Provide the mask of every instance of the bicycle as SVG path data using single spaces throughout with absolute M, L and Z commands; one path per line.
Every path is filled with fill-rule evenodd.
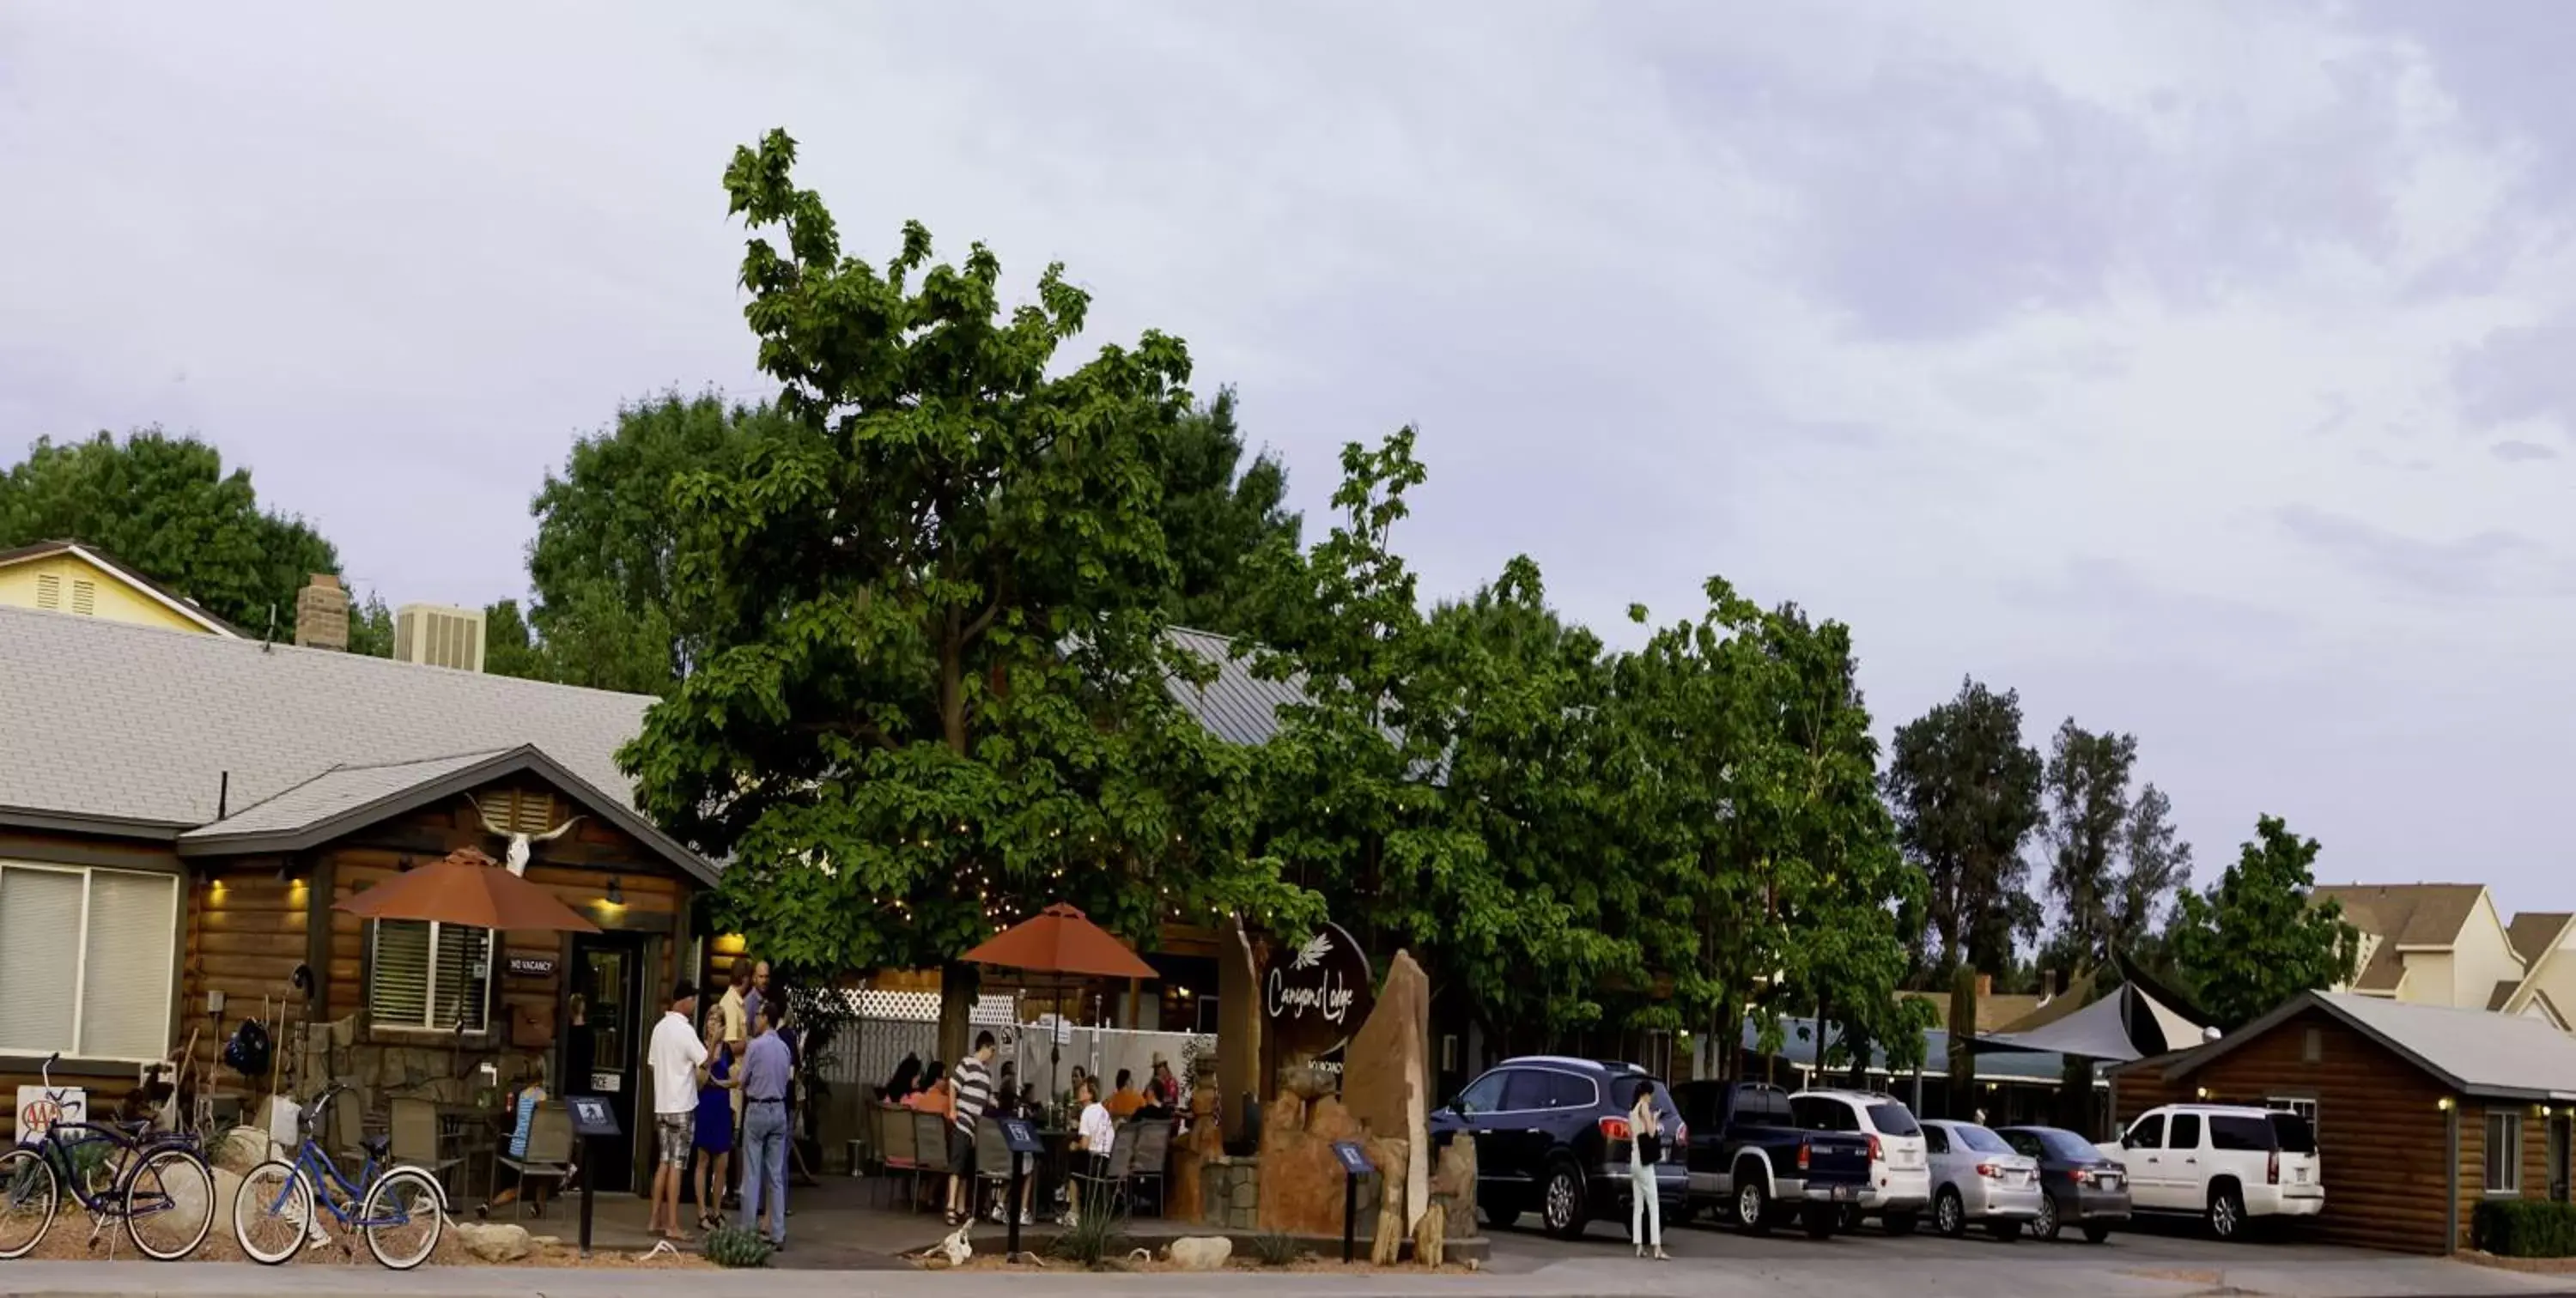
M 215 1202 L 215 1180 L 191 1134 L 153 1131 L 151 1123 L 54 1122 L 33 1143 L 22 1143 L 0 1155 L 0 1260 L 21 1258 L 42 1242 L 59 1210 L 64 1189 L 92 1218 L 91 1247 L 113 1220 L 121 1220 L 135 1249 L 156 1260 L 171 1261 L 193 1254 L 211 1231 Z M 52 1088 L 49 1069 L 61 1058 L 58 1051 L 44 1061 L 42 1085 L 49 1100 L 58 1106 L 70 1091 Z
M 335 1084 L 325 1089 L 299 1124 L 301 1139 L 294 1163 L 279 1159 L 266 1160 L 247 1173 L 233 1203 L 234 1235 L 245 1256 L 268 1266 L 289 1262 L 320 1229 L 316 1208 L 329 1213 L 342 1229 L 360 1232 L 376 1262 L 392 1270 L 411 1270 L 429 1258 L 444 1231 L 444 1196 L 436 1181 L 417 1167 L 379 1165 L 387 1156 L 390 1138 L 380 1135 L 362 1137 L 363 1166 L 354 1184 L 314 1139 L 313 1132 L 328 1129 L 329 1110 L 349 1089 Z M 271 1242 L 271 1231 L 281 1229 L 277 1242 Z

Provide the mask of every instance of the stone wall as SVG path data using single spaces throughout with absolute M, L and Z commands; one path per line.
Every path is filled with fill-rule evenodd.
M 1250 1232 L 1259 1230 L 1260 1158 L 1248 1157 L 1218 1157 L 1203 1165 L 1200 1174 L 1200 1220 L 1211 1229 Z

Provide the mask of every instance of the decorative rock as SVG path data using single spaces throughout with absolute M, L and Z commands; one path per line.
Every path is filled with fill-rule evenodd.
M 1364 1142 L 1370 1162 L 1380 1170 L 1379 1183 L 1381 1194 L 1372 1235 L 1372 1262 L 1382 1266 L 1392 1265 L 1400 1260 L 1402 1245 L 1408 1233 L 1406 1210 L 1411 1141 L 1374 1135 Z
M 452 1225 L 465 1248 L 480 1260 L 497 1263 L 523 1259 L 531 1251 L 532 1241 L 529 1232 L 517 1224 L 466 1222 L 459 1221 Z
M 1442 1265 L 1445 1255 L 1446 1209 L 1436 1201 L 1426 1210 L 1415 1228 L 1413 1238 L 1416 1260 L 1426 1267 L 1436 1268 Z
M 1330 1070 L 1303 1063 L 1282 1066 L 1278 1073 L 1278 1084 L 1282 1093 L 1309 1103 L 1335 1093 L 1339 1085 L 1339 1078 Z
M 1373 1135 L 1404 1141 L 1402 1177 L 1392 1165 L 1380 1164 L 1390 1190 L 1402 1186 L 1401 1234 L 1406 1234 L 1429 1205 L 1431 1174 L 1427 1123 L 1430 1107 L 1430 1074 L 1427 1064 L 1430 992 L 1428 977 L 1408 953 L 1400 950 L 1390 963 L 1376 1005 L 1347 1048 L 1342 1098 L 1354 1117 Z
M 1217 1271 L 1225 1269 L 1231 1258 L 1233 1244 L 1230 1238 L 1219 1236 L 1206 1237 L 1185 1237 L 1172 1241 L 1167 1252 L 1167 1258 L 1176 1268 L 1187 1271 Z
M 227 1131 L 210 1143 L 206 1151 L 210 1165 L 244 1175 L 269 1155 L 270 1134 L 256 1127 L 238 1126 Z
M 1432 1181 L 1431 1210 L 1444 1210 L 1447 1224 L 1446 1237 L 1452 1239 L 1468 1238 L 1476 1233 L 1477 1156 L 1474 1141 L 1462 1135 L 1451 1139 L 1438 1152 Z
M 1262 1229 L 1301 1234 L 1338 1236 L 1343 1228 L 1341 1211 L 1345 1175 L 1331 1144 L 1361 1137 L 1359 1125 L 1335 1098 L 1323 1098 L 1306 1110 L 1301 1124 L 1265 1121 L 1259 1175 L 1259 1220 Z M 1275 1109 L 1294 1114 L 1299 1107 L 1293 1096 L 1283 1096 Z

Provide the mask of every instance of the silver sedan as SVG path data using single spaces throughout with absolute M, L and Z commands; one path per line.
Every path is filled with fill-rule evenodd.
M 1921 1123 L 1928 1148 L 1933 1224 L 1944 1236 L 1960 1237 L 1975 1223 L 2002 1239 L 2016 1238 L 2027 1224 L 2039 1216 L 2044 1202 L 2037 1160 L 2017 1152 L 1996 1133 L 1976 1123 L 1951 1120 L 1926 1120 Z

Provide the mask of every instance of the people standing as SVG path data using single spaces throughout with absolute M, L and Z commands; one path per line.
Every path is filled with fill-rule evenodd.
M 729 1183 L 729 1160 L 736 1143 L 732 1117 L 732 1095 L 740 1086 L 739 1069 L 731 1046 L 723 1041 L 724 1027 L 722 1012 L 711 1008 L 706 1017 L 704 1043 L 711 1057 L 699 1092 L 695 1118 L 694 1138 L 698 1161 L 695 1190 L 701 1228 L 712 1229 L 721 1224 L 719 1202 Z
M 667 1011 L 652 1032 L 648 1057 L 653 1073 L 654 1112 L 659 1150 L 648 1214 L 648 1230 L 674 1241 L 687 1239 L 681 1228 L 679 1202 L 694 1140 L 694 1118 L 708 1052 L 694 1023 L 698 998 L 695 984 L 683 977 L 673 989 Z
M 747 999 L 752 989 L 754 962 L 746 953 L 736 957 L 729 968 L 726 991 L 718 1001 L 725 1020 L 725 1040 L 739 1059 L 747 1050 L 752 1027 L 747 1011 Z M 738 1144 L 745 1108 L 741 1090 L 732 1091 L 731 1112 Z M 738 1204 L 738 1196 L 729 1183 L 725 1204 L 729 1208 Z
M 976 1155 L 975 1138 L 977 1126 L 992 1098 L 990 1064 L 995 1051 L 995 1037 L 989 1030 L 978 1034 L 973 1052 L 956 1066 L 951 1077 L 950 1143 L 952 1176 L 949 1198 L 949 1224 L 959 1226 L 972 1219 Z
M 1631 1237 L 1638 1257 L 1647 1257 L 1650 1246 L 1654 1260 L 1669 1260 L 1661 1243 L 1660 1202 L 1654 1167 L 1661 1157 L 1661 1128 L 1653 1083 L 1641 1082 L 1636 1086 L 1629 1115 L 1632 1212 Z
M 759 1034 L 750 1043 L 741 1074 L 745 1108 L 741 1222 L 744 1229 L 765 1233 L 774 1248 L 783 1249 L 787 1206 L 789 1116 L 788 1101 L 794 1071 L 790 1048 L 779 1030 L 785 1005 L 774 1000 L 763 1004 Z

